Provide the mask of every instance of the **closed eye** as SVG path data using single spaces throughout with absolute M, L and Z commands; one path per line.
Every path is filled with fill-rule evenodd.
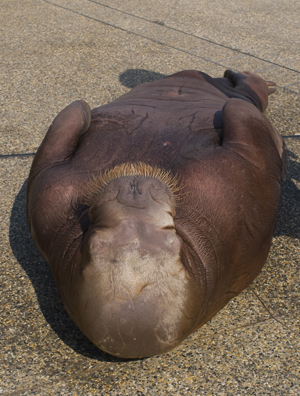
M 162 228 L 164 230 L 175 230 L 175 229 L 174 225 L 169 225 Z

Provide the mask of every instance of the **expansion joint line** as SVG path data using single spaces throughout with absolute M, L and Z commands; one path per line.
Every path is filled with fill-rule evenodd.
M 288 67 L 256 56 L 230 47 L 225 45 L 214 42 L 214 41 L 197 36 L 166 25 L 163 21 L 158 23 L 158 22 L 146 19 L 146 18 L 138 16 L 101 3 L 94 0 L 86 0 L 88 1 L 110 9 L 133 17 L 139 19 L 146 21 L 153 24 L 159 24 L 163 26 L 167 29 L 172 30 L 177 32 L 209 43 L 220 47 L 225 48 L 244 55 L 248 56 L 281 68 L 300 74 L 300 71 Z M 192 53 L 183 49 L 164 43 L 160 41 L 143 35 L 130 30 L 126 29 L 105 21 L 99 19 L 94 17 L 89 16 L 77 11 L 73 10 L 69 8 L 55 3 L 49 0 L 42 0 L 42 1 L 52 5 L 59 8 L 66 10 L 89 19 L 117 29 L 134 35 L 142 38 L 178 51 L 203 60 L 217 65 L 226 68 L 226 65 L 219 62 L 213 61 Z
M 277 316 L 274 315 L 266 305 L 262 299 L 254 289 L 251 284 L 249 287 L 252 292 L 257 299 L 268 313 L 270 318 L 271 318 L 278 323 L 291 332 L 295 334 L 299 334 L 293 330 L 288 326 L 280 320 L 279 320 Z
M 99 2 L 95 0 L 86 0 L 93 3 L 98 4 L 109 9 L 114 10 L 119 12 L 150 23 L 157 24 L 161 25 L 170 30 L 176 31 L 177 32 L 209 43 L 241 54 L 251 57 L 264 62 L 272 64 L 273 66 L 277 66 L 300 74 L 300 71 L 268 60 L 257 56 L 250 53 L 221 44 L 209 39 L 195 35 L 191 33 L 188 33 L 165 24 L 164 21 L 154 21 L 119 9 Z M 197 56 L 191 53 L 189 55 Z M 176 7 L 173 5 L 172 10 Z

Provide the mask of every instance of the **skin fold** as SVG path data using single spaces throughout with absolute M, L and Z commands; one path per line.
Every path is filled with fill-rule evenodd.
M 76 101 L 60 112 L 51 125 L 34 159 L 28 180 L 27 195 L 27 218 L 32 238 L 51 269 L 64 305 L 71 318 L 89 339 L 102 350 L 119 357 L 136 358 L 160 354 L 172 349 L 205 323 L 254 280 L 265 263 L 270 248 L 280 192 L 279 182 L 285 178 L 285 148 L 281 137 L 262 112 L 268 107 L 268 95 L 275 91 L 275 84 L 249 72 L 237 73 L 227 70 L 222 78 L 213 78 L 198 71 L 183 71 L 160 80 L 138 86 L 111 103 L 91 110 L 85 101 Z

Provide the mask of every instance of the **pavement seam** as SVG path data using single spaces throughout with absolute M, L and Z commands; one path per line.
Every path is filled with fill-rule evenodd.
M 0 154 L 0 159 L 12 157 L 22 157 L 35 156 L 36 153 L 12 153 L 10 154 Z
M 178 48 L 154 39 L 129 30 L 123 28 L 105 21 L 83 14 L 79 12 L 60 5 L 50 2 L 52 1 L 46 0 L 40 0 L 51 5 L 71 12 L 78 15 L 94 21 L 99 22 L 103 24 L 134 35 L 161 45 L 170 48 L 177 50 L 177 51 L 185 53 L 191 56 L 195 57 L 222 67 L 226 68 L 227 67 L 223 64 L 219 62 L 213 61 L 195 54 L 193 54 L 185 50 L 181 49 Z M 155 22 L 150 21 L 150 22 L 155 24 Z
M 278 316 L 284 316 L 282 315 L 274 315 L 264 302 L 262 298 L 259 295 L 254 289 L 251 284 L 249 287 L 252 292 L 254 295 L 262 305 L 266 311 L 267 311 L 270 316 L 270 318 L 274 319 L 275 321 L 291 332 L 297 335 L 300 333 L 293 330 L 288 326 L 284 323 L 278 319 L 277 320 Z
M 300 71 L 288 67 L 259 57 L 250 53 L 239 50 L 223 44 L 218 43 L 212 40 L 208 39 L 195 35 L 194 34 L 185 32 L 179 29 L 177 29 L 167 25 L 162 21 L 164 27 L 171 30 L 190 36 L 209 43 L 224 48 L 231 50 L 240 54 L 246 55 L 273 65 L 276 66 L 295 72 L 300 74 Z M 151 23 L 157 24 L 158 22 L 147 19 L 147 18 L 136 15 L 119 9 L 114 7 L 109 6 L 105 4 L 98 2 L 94 0 L 86 0 L 88 1 L 102 6 L 125 14 Z M 171 9 L 173 10 L 175 6 Z
M 34 156 L 37 154 L 35 153 L 13 153 L 11 154 L 0 154 L 0 160 L 2 159 L 18 157 L 27 157 Z M 297 135 L 282 135 L 280 136 L 284 139 L 295 138 L 300 138 L 300 134 L 295 134 Z
M 197 55 L 185 50 L 149 37 L 143 35 L 139 33 L 123 28 L 116 25 L 99 19 L 82 13 L 61 5 L 54 3 L 49 0 L 40 0 L 51 5 L 68 11 L 94 21 L 99 22 L 103 24 L 134 35 L 153 42 L 189 55 L 213 64 L 226 68 L 225 64 Z M 164 24 L 163 26 L 167 29 L 172 30 L 177 32 L 209 43 L 241 54 L 242 55 L 248 56 L 277 67 L 281 68 L 300 74 L 300 71 L 275 63 L 239 50 L 234 49 L 207 39 L 202 38 L 198 36 L 167 26 Z M 86 0 L 92 3 L 123 13 L 138 19 L 144 20 L 150 23 L 157 25 L 158 23 L 145 18 L 136 16 L 132 14 L 107 6 L 93 0 Z M 299 93 L 291 90 L 291 92 L 295 93 L 299 95 Z M 288 91 L 290 91 L 288 88 L 281 87 Z

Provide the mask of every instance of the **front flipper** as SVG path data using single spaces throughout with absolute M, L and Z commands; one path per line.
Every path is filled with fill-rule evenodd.
M 33 162 L 32 170 L 36 167 L 40 168 L 58 162 L 63 162 L 72 156 L 78 144 L 79 139 L 82 134 L 86 132 L 89 127 L 91 119 L 91 113 L 89 105 L 85 101 L 79 100 L 72 103 L 60 112 L 54 120 L 51 125 L 41 145 L 38 150 Z
M 53 241 L 64 238 L 64 235 L 68 235 L 69 240 L 73 240 L 70 231 L 66 231 L 69 223 L 73 218 L 73 212 L 72 205 L 77 202 L 78 196 L 78 187 L 81 183 L 81 180 L 77 173 L 72 172 L 72 167 L 69 160 L 72 156 L 78 146 L 80 136 L 88 130 L 90 124 L 91 116 L 90 108 L 86 102 L 82 101 L 75 101 L 59 113 L 51 125 L 33 161 L 27 184 L 27 215 L 29 228 L 34 241 L 45 259 L 49 262 L 51 257 L 57 253 L 60 249 L 52 249 Z M 81 233 L 79 224 L 75 230 L 76 238 Z
M 243 100 L 232 98 L 224 106 L 222 111 L 223 115 L 223 124 L 222 141 L 221 145 L 225 148 L 233 151 L 257 167 L 266 172 L 279 181 L 280 180 L 285 180 L 286 161 L 285 146 L 281 137 L 265 116 L 253 105 Z

